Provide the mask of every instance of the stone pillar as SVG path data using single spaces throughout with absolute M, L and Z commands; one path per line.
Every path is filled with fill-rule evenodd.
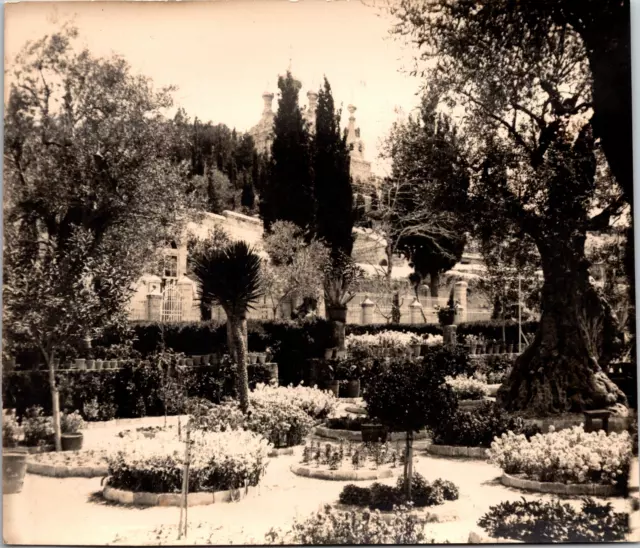
M 456 339 L 457 325 L 448 325 L 443 327 L 443 343 L 446 348 L 451 349 L 455 348 L 456 344 Z
M 371 324 L 373 323 L 373 311 L 375 304 L 367 296 L 361 304 L 362 309 L 362 313 L 361 317 L 362 319 L 361 323 L 364 325 Z
M 193 300 L 195 285 L 193 281 L 186 276 L 182 276 L 177 282 L 177 287 L 182 303 L 182 320 L 191 319 L 191 313 L 193 306 Z
M 159 292 L 150 293 L 147 297 L 147 320 L 149 321 L 160 322 L 162 319 L 162 311 L 163 299 L 162 294 L 158 291 Z
M 468 286 L 467 282 L 463 281 L 457 281 L 454 286 L 454 302 L 459 303 L 460 307 L 456 312 L 454 321 L 456 325 L 457 324 L 467 321 L 467 290 Z
M 410 312 L 410 323 L 414 324 L 423 323 L 422 305 L 415 297 L 414 300 L 409 306 Z

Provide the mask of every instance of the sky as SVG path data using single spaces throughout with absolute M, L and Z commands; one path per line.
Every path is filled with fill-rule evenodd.
M 64 22 L 73 20 L 80 33 L 79 41 L 99 57 L 116 53 L 124 56 L 134 71 L 150 77 L 157 86 L 176 85 L 178 89 L 174 96 L 177 106 L 183 107 L 192 118 L 220 123 L 246 131 L 258 122 L 264 105 L 261 96 L 264 91 L 277 92 L 277 77 L 291 66 L 293 74 L 302 82 L 301 104 L 307 104 L 306 91 L 311 88 L 318 89 L 325 74 L 330 81 L 337 105 L 344 105 L 342 124 L 346 125 L 348 104 L 356 105 L 356 125 L 360 127 L 365 146 L 365 155 L 378 174 L 384 174 L 388 165 L 378 159 L 378 146 L 397 117 L 398 108 L 406 113 L 416 106 L 420 81 L 402 71 L 411 66 L 413 51 L 388 34 L 393 21 L 380 8 L 360 0 L 222 0 L 214 2 L 25 2 L 5 5 L 5 68 L 27 41 L 40 38 L 58 28 Z

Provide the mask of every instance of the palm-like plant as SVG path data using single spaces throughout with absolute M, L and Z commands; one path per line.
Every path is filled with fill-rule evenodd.
M 247 311 L 253 307 L 253 303 L 263 294 L 262 286 L 261 259 L 244 241 L 232 243 L 221 249 L 211 246 L 202 246 L 193 258 L 193 274 L 199 286 L 202 302 L 208 305 L 220 305 L 226 313 L 231 355 L 237 365 L 239 399 L 242 410 L 247 412 L 249 403 L 249 394 L 247 368 Z

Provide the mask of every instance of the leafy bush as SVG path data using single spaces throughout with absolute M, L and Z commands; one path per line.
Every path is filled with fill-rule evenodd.
M 17 446 L 22 434 L 22 429 L 19 424 L 13 411 L 3 410 L 2 423 L 2 437 L 3 447 L 8 448 L 12 448 Z
M 77 411 L 72 413 L 62 413 L 60 417 L 60 425 L 62 434 L 78 434 L 84 427 L 84 421 L 81 415 Z
M 489 451 L 490 461 L 510 474 L 522 474 L 533 480 L 545 482 L 614 484 L 626 485 L 632 453 L 632 442 L 628 432 L 606 434 L 603 430 L 596 432 L 586 433 L 581 425 L 568 429 L 536 435 L 528 440 L 525 436 L 507 432 L 493 442 Z
M 332 429 L 355 431 L 361 431 L 362 424 L 370 424 L 372 420 L 364 416 L 360 416 L 353 418 L 346 416 L 341 417 L 330 418 L 325 421 L 325 427 Z
M 485 355 L 473 358 L 472 361 L 475 367 L 474 376 L 480 380 L 489 384 L 502 384 L 511 372 L 516 356 L 505 354 L 498 354 L 494 355 Z
M 494 439 L 510 431 L 530 437 L 541 431 L 537 426 L 529 426 L 520 417 L 512 417 L 496 404 L 492 402 L 487 402 L 475 410 L 464 411 L 459 409 L 441 421 L 433 425 L 431 430 L 433 443 L 437 445 L 443 445 L 477 447 L 489 447 Z
M 624 541 L 630 531 L 627 513 L 615 513 L 611 504 L 600 504 L 591 499 L 583 500 L 581 511 L 568 504 L 563 504 L 558 501 L 550 502 L 520 500 L 513 502 L 504 502 L 490 508 L 489 512 L 479 520 L 478 525 L 487 531 L 491 537 L 522 541 L 528 543 L 598 543 Z
M 447 384 L 452 388 L 457 397 L 461 400 L 479 400 L 488 395 L 488 388 L 487 384 L 475 378 L 464 375 L 460 375 L 456 377 L 447 377 L 446 380 Z
M 257 485 L 265 471 L 268 460 L 269 445 L 263 437 L 252 432 L 242 431 L 232 431 L 217 433 L 204 433 L 195 431 L 192 436 L 191 459 L 189 473 L 189 492 L 217 491 Z M 174 431 L 160 431 L 151 436 L 139 435 L 139 439 L 131 442 L 131 436 L 125 437 L 120 448 L 107 456 L 109 468 L 109 485 L 116 488 L 138 492 L 172 493 L 181 491 L 185 451 L 185 443 L 178 440 Z
M 439 345 L 429 347 L 427 352 L 422 359 L 424 366 L 432 371 L 437 371 L 439 375 L 453 377 L 463 375 L 472 376 L 475 370 L 475 365 L 471 360 L 467 351 L 462 346 L 457 346 L 452 349 Z
M 43 409 L 38 406 L 34 406 L 27 409 L 25 416 L 23 417 L 21 425 L 24 433 L 24 443 L 28 446 L 35 446 L 50 444 L 54 433 L 53 422 L 52 417 L 44 415 Z
M 381 544 L 406 544 L 413 545 L 418 544 L 433 543 L 433 540 L 427 540 L 424 535 L 425 520 L 409 512 L 408 508 L 397 508 L 393 520 L 388 523 L 376 512 L 358 512 L 338 511 L 327 505 L 321 510 L 302 521 L 296 519 L 291 529 L 285 532 L 272 529 L 266 536 L 266 543 L 284 545 L 298 544 L 315 545 L 333 545 L 356 544 L 372 545 Z
M 344 487 L 339 497 L 340 503 L 362 507 L 366 507 L 372 510 L 389 511 L 398 505 L 407 504 L 407 499 L 404 493 L 404 479 L 399 477 L 395 486 L 390 486 L 374 482 L 370 487 L 360 487 L 350 484 Z M 457 500 L 459 496 L 458 488 L 450 481 L 439 479 L 430 484 L 420 473 L 413 473 L 411 481 L 411 503 L 416 507 L 425 507 L 443 504 L 445 500 Z

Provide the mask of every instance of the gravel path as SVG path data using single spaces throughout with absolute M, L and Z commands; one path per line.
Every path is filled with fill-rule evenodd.
M 3 496 L 4 527 L 3 534 L 5 543 L 81 545 L 118 543 L 133 545 L 146 543 L 155 544 L 149 533 L 160 525 L 176 526 L 179 519 L 179 508 L 150 508 L 128 507 L 108 503 L 101 498 L 101 479 L 69 478 L 60 479 L 27 474 L 22 494 Z M 297 448 L 294 456 L 281 456 L 270 460 L 267 472 L 256 492 L 236 503 L 188 508 L 194 543 L 199 540 L 196 524 L 203 523 L 213 544 L 239 544 L 264 543 L 265 534 L 273 527 L 287 528 L 296 516 L 303 518 L 327 504 L 336 503 L 341 489 L 350 482 L 316 480 L 295 475 L 289 469 L 290 465 L 301 461 L 301 448 Z M 506 500 L 517 500 L 523 497 L 552 500 L 552 495 L 526 493 L 505 487 L 499 483 L 500 470 L 483 461 L 446 459 L 427 456 L 424 450 L 416 450 L 414 468 L 429 480 L 441 478 L 453 481 L 460 488 L 460 499 L 438 507 L 438 512 L 457 517 L 455 521 L 427 525 L 427 536 L 439 542 L 466 543 L 471 531 L 481 532 L 475 523 L 493 505 Z M 110 439 L 123 427 L 85 431 L 85 448 L 108 447 Z M 628 511 L 627 500 L 616 498 L 611 500 L 617 511 Z M 381 483 L 394 484 L 396 479 L 386 479 Z M 363 486 L 370 485 L 370 481 L 357 483 Z

